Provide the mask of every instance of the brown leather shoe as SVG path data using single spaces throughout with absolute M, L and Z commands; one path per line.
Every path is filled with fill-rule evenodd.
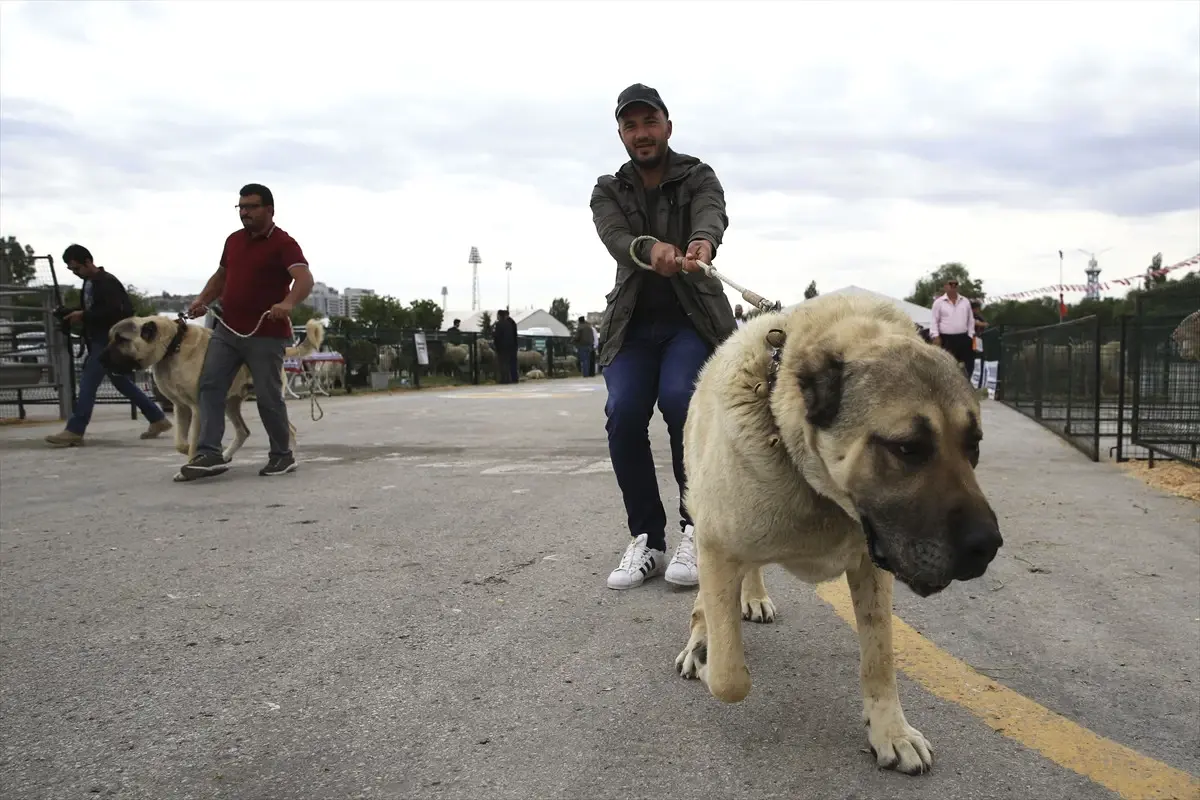
M 45 441 L 50 445 L 54 447 L 67 447 L 82 446 L 84 443 L 83 436 L 68 430 L 64 430 L 58 433 L 46 436 Z
M 140 438 L 144 440 L 156 438 L 161 434 L 172 429 L 173 426 L 170 420 L 165 418 L 156 422 L 152 423 L 148 426 L 147 430 L 140 434 Z

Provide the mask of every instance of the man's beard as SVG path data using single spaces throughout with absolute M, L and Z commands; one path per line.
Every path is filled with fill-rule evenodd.
M 654 143 L 655 153 L 651 156 L 647 158 L 639 158 L 636 152 L 640 147 L 627 147 L 627 153 L 633 162 L 638 166 L 647 169 L 654 169 L 660 166 L 666 157 L 665 148 L 660 149 L 658 143 Z

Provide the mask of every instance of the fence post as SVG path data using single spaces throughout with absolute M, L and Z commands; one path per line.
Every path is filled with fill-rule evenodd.
M 1094 319 L 1094 378 L 1092 382 L 1094 394 L 1093 410 L 1094 414 L 1093 447 L 1093 461 L 1098 462 L 1100 458 L 1101 410 L 1101 372 L 1102 368 L 1101 349 L 1101 330 L 1100 319 L 1098 315 Z
M 1133 369 L 1132 386 L 1132 395 L 1130 421 L 1130 438 L 1131 444 L 1137 441 L 1139 434 L 1139 424 L 1141 397 L 1142 373 L 1142 354 L 1141 350 L 1142 338 L 1142 301 L 1140 295 L 1136 295 L 1134 301 L 1134 308 L 1131 356 L 1131 365 Z
M 998 342 L 997 365 L 995 400 L 1002 402 L 1005 400 L 1004 385 L 1006 353 L 1005 342 L 1005 325 L 1000 325 L 997 336 Z
M 479 365 L 478 356 L 479 336 L 477 332 L 469 332 L 469 367 L 470 381 L 472 385 L 479 385 Z
M 1126 361 L 1128 353 L 1127 346 L 1128 322 L 1129 314 L 1122 314 L 1120 318 L 1120 328 L 1118 378 L 1119 383 L 1118 390 L 1116 460 L 1119 464 L 1125 461 L 1125 456 L 1123 443 L 1126 406 Z
M 1072 424 L 1074 377 L 1073 371 L 1076 350 L 1068 333 L 1065 347 L 1066 365 L 1066 401 L 1064 431 L 1068 436 L 1072 435 Z M 1086 392 L 1086 379 L 1083 386 Z M 1064 345 L 1052 345 L 1057 348 Z
M 1043 332 L 1039 329 L 1035 334 L 1035 365 L 1033 386 L 1034 394 L 1034 418 L 1040 421 L 1043 415 L 1044 361 Z
M 46 354 L 53 378 L 57 385 L 59 415 L 61 420 L 68 420 L 73 415 L 75 398 L 74 363 L 73 352 L 69 337 L 65 335 L 64 328 L 53 315 L 53 299 L 50 294 L 46 292 L 43 310 L 44 316 L 44 329 L 46 333 Z

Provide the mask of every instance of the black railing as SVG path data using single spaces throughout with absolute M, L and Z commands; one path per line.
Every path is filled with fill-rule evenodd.
M 1094 316 L 1043 327 L 1005 331 L 1001 334 L 996 399 L 1041 423 L 1096 462 L 1106 453 L 1119 461 L 1159 457 L 1198 463 L 1200 454 L 1200 324 L 1196 324 L 1196 346 L 1189 349 L 1181 323 L 1200 307 L 1200 280 L 1174 282 L 1135 297 L 1135 312 L 1106 325 Z
M 490 383 L 502 381 L 502 372 L 490 337 L 474 332 L 423 331 L 403 329 L 390 330 L 355 331 L 344 334 L 333 332 L 326 335 L 324 350 L 340 353 L 345 361 L 344 381 L 330 388 L 372 387 L 377 388 Z M 570 337 L 519 335 L 518 340 L 517 365 L 518 378 L 558 378 L 580 375 L 580 364 Z M 417 343 L 417 333 L 424 333 L 426 363 L 422 364 Z
M 998 399 L 1050 429 L 1094 461 L 1099 461 L 1102 430 L 1112 417 L 1109 410 L 1117 404 L 1120 383 L 1110 375 L 1119 363 L 1119 345 L 1114 349 L 1111 342 L 1120 336 L 1100 325 L 1097 317 L 1093 316 L 1056 325 L 1009 332 L 1001 336 L 1000 371 L 1002 386 L 998 391 Z
M 1200 466 L 1200 319 L 1194 316 L 1200 309 L 1200 280 L 1185 280 L 1165 284 L 1137 296 L 1129 324 L 1133 346 L 1130 353 L 1131 419 L 1130 441 L 1133 446 L 1146 450 L 1152 459 L 1155 455 Z

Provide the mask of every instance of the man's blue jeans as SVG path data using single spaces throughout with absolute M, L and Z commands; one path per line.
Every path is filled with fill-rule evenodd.
M 92 416 L 98 389 L 107 373 L 99 361 L 99 355 L 107 344 L 107 338 L 90 341 L 88 348 L 88 354 L 82 367 L 77 397 L 72 415 L 66 425 L 66 429 L 79 435 L 84 434 Z M 109 378 L 114 387 L 123 395 L 132 401 L 150 423 L 155 423 L 165 418 L 165 414 L 154 401 L 143 392 L 128 376 L 109 374 Z
M 594 352 L 592 347 L 582 346 L 577 346 L 577 356 L 579 364 L 580 372 L 583 377 L 590 377 L 592 374 L 592 364 Z
M 680 492 L 681 526 L 692 523 L 683 502 L 686 480 L 683 461 L 683 429 L 696 378 L 712 350 L 689 324 L 648 323 L 632 325 L 627 332 L 620 351 L 602 373 L 608 390 L 606 409 L 609 450 L 615 476 L 623 495 L 631 535 L 648 534 L 649 546 L 665 550 L 666 514 L 661 499 L 648 432 L 656 401 L 666 423 L 669 435 L 674 473 Z

